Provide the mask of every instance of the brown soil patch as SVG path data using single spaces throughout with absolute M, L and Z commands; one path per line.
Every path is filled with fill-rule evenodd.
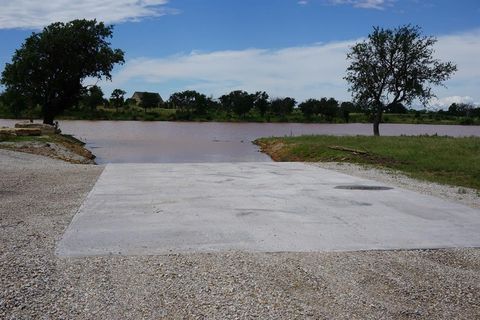
M 52 135 L 44 136 L 48 138 L 44 140 L 18 141 L 6 141 L 0 144 L 0 148 L 7 149 L 13 151 L 34 154 L 48 157 L 76 164 L 94 164 L 95 157 L 89 150 L 84 147 L 84 143 L 68 136 L 54 134 Z
M 276 140 L 268 143 L 260 140 L 257 140 L 253 142 L 260 147 L 261 152 L 265 153 L 271 157 L 273 161 L 282 161 L 283 157 L 285 154 L 285 150 L 286 144 L 281 141 Z

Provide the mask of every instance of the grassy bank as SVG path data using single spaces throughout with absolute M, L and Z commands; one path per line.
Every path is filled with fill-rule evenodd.
M 335 162 L 349 162 L 399 170 L 412 177 L 440 183 L 472 188 L 480 190 L 480 138 L 476 137 L 460 138 L 429 136 L 372 137 L 368 136 L 340 137 L 330 136 L 301 136 L 303 137 L 263 138 L 255 141 L 260 147 L 276 161 Z

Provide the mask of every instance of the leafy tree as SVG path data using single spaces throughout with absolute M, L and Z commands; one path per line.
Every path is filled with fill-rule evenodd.
M 137 104 L 137 100 L 131 98 L 127 98 L 126 100 L 125 98 L 125 105 L 128 106 L 136 106 Z
M 470 115 L 472 117 L 479 117 L 480 119 L 480 107 L 475 107 L 477 108 L 472 109 Z
M 315 113 L 318 114 L 322 115 L 327 121 L 332 121 L 334 117 L 335 117 L 339 110 L 338 106 L 338 102 L 336 99 L 332 98 L 326 99 L 328 98 L 322 98 L 317 106 L 318 108 Z
M 192 90 L 185 90 L 187 91 L 173 93 L 170 97 L 169 99 L 169 103 L 171 104 L 174 109 L 178 109 L 184 111 L 190 111 L 194 109 L 194 106 L 195 102 L 196 92 Z
M 382 115 L 386 107 L 393 104 L 401 103 L 409 105 L 416 99 L 420 100 L 425 106 L 434 95 L 431 86 L 436 85 L 442 85 L 457 69 L 453 63 L 449 62 L 443 63 L 433 58 L 433 46 L 436 42 L 435 37 L 423 36 L 419 27 L 407 25 L 392 29 L 385 29 L 376 27 L 366 40 L 353 46 L 347 56 L 350 62 L 345 79 L 350 83 L 350 89 L 356 102 L 369 108 L 374 117 L 373 124 L 374 135 L 379 135 L 379 125 L 382 119 Z
M 169 100 L 169 104 L 175 108 L 183 112 L 201 114 L 205 114 L 207 109 L 209 105 L 209 99 L 205 95 L 193 90 L 186 90 L 188 91 L 178 92 L 171 95 Z
M 231 98 L 231 93 L 229 94 L 227 96 L 227 94 L 220 96 L 219 99 L 222 110 L 230 114 L 233 110 L 234 103 L 233 102 Z
M 296 104 L 296 100 L 292 98 L 288 97 L 284 98 L 279 98 L 272 100 L 271 104 L 271 108 L 274 113 L 283 117 L 292 113 Z
M 346 123 L 348 123 L 350 119 L 350 113 L 356 112 L 357 111 L 357 107 L 352 102 L 346 101 L 347 102 L 342 102 L 340 106 L 340 114 Z
M 0 97 L 0 102 L 12 113 L 15 118 L 19 118 L 24 110 L 28 108 L 28 102 L 26 98 L 14 89 L 10 89 L 2 93 Z
M 269 98 L 268 94 L 265 92 L 260 92 L 260 91 L 255 93 L 255 97 L 254 104 L 255 108 L 257 108 L 260 113 L 262 117 L 264 117 L 270 105 Z
M 340 104 L 340 108 L 343 109 L 347 110 L 351 113 L 361 113 L 362 111 L 360 107 L 352 102 L 348 101 L 345 101 Z
M 342 108 L 346 109 L 351 113 L 361 113 L 365 111 L 360 105 L 349 101 L 345 101 L 347 102 L 342 102 L 342 105 L 341 103 L 340 108 Z
M 218 111 L 221 107 L 221 105 L 219 101 L 215 100 L 214 99 L 211 95 L 210 97 L 207 97 L 206 105 L 207 111 Z
M 238 91 L 233 91 L 227 95 L 223 95 L 220 99 L 221 103 L 225 110 L 232 111 L 238 115 L 245 117 L 246 113 L 247 113 L 253 108 L 256 96 L 240 90 L 236 90 Z
M 147 109 L 148 108 L 154 108 L 158 107 L 161 102 L 159 94 L 155 93 L 145 92 L 142 95 L 140 105 L 140 107 L 144 108 L 145 113 Z
M 96 110 L 96 109 L 99 105 L 103 105 L 104 101 L 103 95 L 104 96 L 103 92 L 101 88 L 95 85 L 93 86 L 92 86 L 86 90 L 86 94 L 83 95 L 82 99 L 82 103 L 88 108 L 92 111 Z
M 394 104 L 390 104 L 387 106 L 386 107 L 385 112 L 388 113 L 401 114 L 405 114 L 409 111 L 408 110 L 402 103 L 396 103 Z
M 452 103 L 448 109 L 448 114 L 455 116 L 467 116 L 467 117 L 471 116 L 474 112 L 475 107 L 471 104 L 465 103 Z
M 202 94 L 197 92 L 195 98 L 194 113 L 200 115 L 206 114 L 208 108 L 212 105 L 212 101 L 207 98 L 205 94 Z
M 2 74 L 1 83 L 5 85 L 6 89 L 21 93 L 25 98 L 42 107 L 44 123 L 52 124 L 55 117 L 66 109 L 75 106 L 81 97 L 83 87 L 82 82 L 87 77 L 111 79 L 111 74 L 114 64 L 124 62 L 124 53 L 118 49 L 112 49 L 107 39 L 112 37 L 113 28 L 95 20 L 75 20 L 67 23 L 58 22 L 45 27 L 42 32 L 32 34 L 14 54 L 11 63 L 7 63 Z
M 305 118 L 310 119 L 316 112 L 316 110 L 319 110 L 320 106 L 320 101 L 316 99 L 309 99 L 299 104 L 299 108 L 305 117 Z
M 114 89 L 111 95 L 110 100 L 110 105 L 116 108 L 117 112 L 119 110 L 117 109 L 125 105 L 125 101 L 124 97 L 126 93 L 124 90 L 120 89 Z

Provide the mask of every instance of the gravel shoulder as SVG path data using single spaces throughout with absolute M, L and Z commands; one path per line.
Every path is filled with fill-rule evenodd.
M 480 249 L 389 251 L 349 252 L 339 253 L 261 253 L 227 252 L 215 254 L 195 254 L 133 257 L 99 257 L 72 259 L 56 258 L 54 248 L 78 208 L 103 170 L 101 166 L 71 164 L 36 155 L 0 150 L 0 289 L 0 319 L 149 319 L 156 318 L 179 319 L 254 319 L 471 319 L 480 318 Z

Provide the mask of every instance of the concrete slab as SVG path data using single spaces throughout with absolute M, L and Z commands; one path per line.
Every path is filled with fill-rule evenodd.
M 396 188 L 384 190 L 366 190 L 338 189 L 337 186 L 385 186 L 379 183 L 338 173 L 302 163 L 205 163 L 201 164 L 111 164 L 107 166 L 57 246 L 57 254 L 61 256 L 116 255 L 143 255 L 185 252 L 211 252 L 227 250 L 240 250 L 265 252 L 286 251 L 326 251 L 460 247 L 480 247 L 480 211 L 454 203 Z

